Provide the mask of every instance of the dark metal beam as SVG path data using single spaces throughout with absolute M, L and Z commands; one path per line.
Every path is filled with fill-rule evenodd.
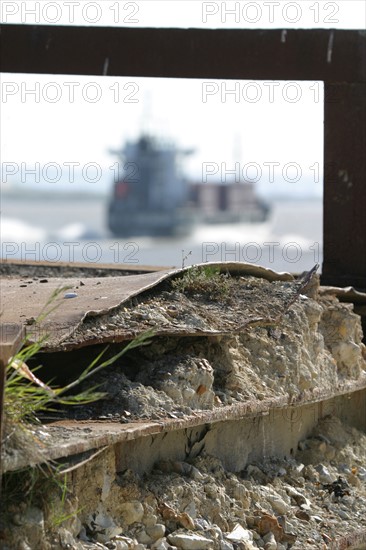
M 322 283 L 340 286 L 351 285 L 366 290 L 366 84 L 331 84 L 325 83 L 325 95 L 329 100 L 325 101 L 324 156 L 325 170 L 324 179 L 324 255 Z
M 366 35 L 365 31 L 281 29 L 272 30 L 222 29 L 175 29 L 88 27 L 37 25 L 17 25 L 3 24 L 1 28 L 2 52 L 1 72 L 58 74 L 102 75 L 106 73 L 111 76 L 145 76 L 158 77 L 243 79 L 264 80 L 268 79 L 283 80 L 322 80 L 332 82 L 366 82 Z

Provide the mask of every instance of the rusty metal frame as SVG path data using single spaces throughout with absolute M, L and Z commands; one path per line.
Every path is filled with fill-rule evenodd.
M 1 25 L 2 52 L 1 71 L 6 72 L 121 76 L 240 79 L 323 80 L 325 85 L 324 120 L 324 253 L 322 283 L 341 286 L 352 285 L 362 290 L 366 289 L 366 44 L 366 32 L 361 30 L 289 29 L 264 30 L 112 28 L 48 26 L 36 25 L 6 25 Z

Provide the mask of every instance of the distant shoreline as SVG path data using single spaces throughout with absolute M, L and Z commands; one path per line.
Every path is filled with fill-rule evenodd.
M 62 191 L 59 189 L 53 191 L 48 189 L 46 190 L 42 190 L 38 188 L 14 187 L 15 188 L 1 189 L 1 197 L 4 199 L 15 199 L 20 198 L 30 200 L 67 200 L 71 199 L 78 200 L 107 200 L 112 192 L 113 191 L 89 192 L 78 190 L 72 191 L 68 190 Z M 261 196 L 270 203 L 281 201 L 287 202 L 292 201 L 302 201 L 302 200 L 318 202 L 322 200 L 320 196 L 312 194 L 283 194 L 279 193 L 272 194 L 268 193 L 268 195 L 261 193 Z
M 105 192 L 87 192 L 79 190 L 71 191 L 61 191 L 58 189 L 54 191 L 35 189 L 28 189 L 21 187 L 15 187 L 17 188 L 2 190 L 1 193 L 2 198 L 16 199 L 21 198 L 21 199 L 38 200 L 40 199 L 45 200 L 67 200 L 72 199 L 79 200 L 98 200 L 102 199 L 105 200 L 109 197 L 109 193 Z

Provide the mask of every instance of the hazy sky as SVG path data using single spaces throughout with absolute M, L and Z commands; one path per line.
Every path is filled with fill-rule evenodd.
M 365 21 L 365 2 L 361 0 L 345 0 L 329 1 L 300 0 L 296 1 L 280 0 L 229 1 L 165 0 L 138 0 L 134 1 L 102 0 L 94 2 L 87 0 L 57 0 L 53 1 L 43 0 L 38 1 L 22 0 L 2 0 L 0 12 L 1 21 L 11 23 L 24 23 L 92 25 L 164 27 L 169 26 L 173 27 L 240 28 L 363 28 Z
M 296 179 L 296 164 L 315 181 L 323 160 L 323 86 L 321 82 L 289 82 L 213 81 L 166 79 L 1 74 L 1 162 L 6 165 L 6 180 L 11 181 L 11 171 L 17 172 L 14 177 L 23 176 L 25 171 L 40 163 L 40 172 L 47 163 L 61 166 L 63 179 L 75 166 L 75 172 L 89 165 L 99 164 L 103 171 L 103 182 L 113 173 L 110 168 L 116 160 L 107 150 L 120 147 L 127 138 L 133 139 L 143 130 L 174 141 L 181 147 L 196 149 L 187 166 L 188 172 L 196 176 L 216 165 L 220 172 L 234 169 L 234 161 L 240 161 L 240 171 L 250 178 L 255 178 L 258 165 L 263 172 L 262 178 L 268 178 L 272 170 Z M 2 22 L 32 24 L 36 23 L 94 25 L 254 28 L 301 27 L 326 28 L 365 28 L 365 1 L 318 2 L 303 0 L 296 2 L 205 2 L 191 1 L 87 2 L 46 2 L 10 2 L 3 0 L 1 4 Z M 52 180 L 52 167 L 45 179 Z

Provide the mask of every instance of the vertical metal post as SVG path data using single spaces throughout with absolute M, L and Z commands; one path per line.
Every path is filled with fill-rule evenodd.
M 324 255 L 322 283 L 340 286 L 351 285 L 366 291 L 366 83 L 329 83 L 325 82 L 324 116 L 324 222 Z

